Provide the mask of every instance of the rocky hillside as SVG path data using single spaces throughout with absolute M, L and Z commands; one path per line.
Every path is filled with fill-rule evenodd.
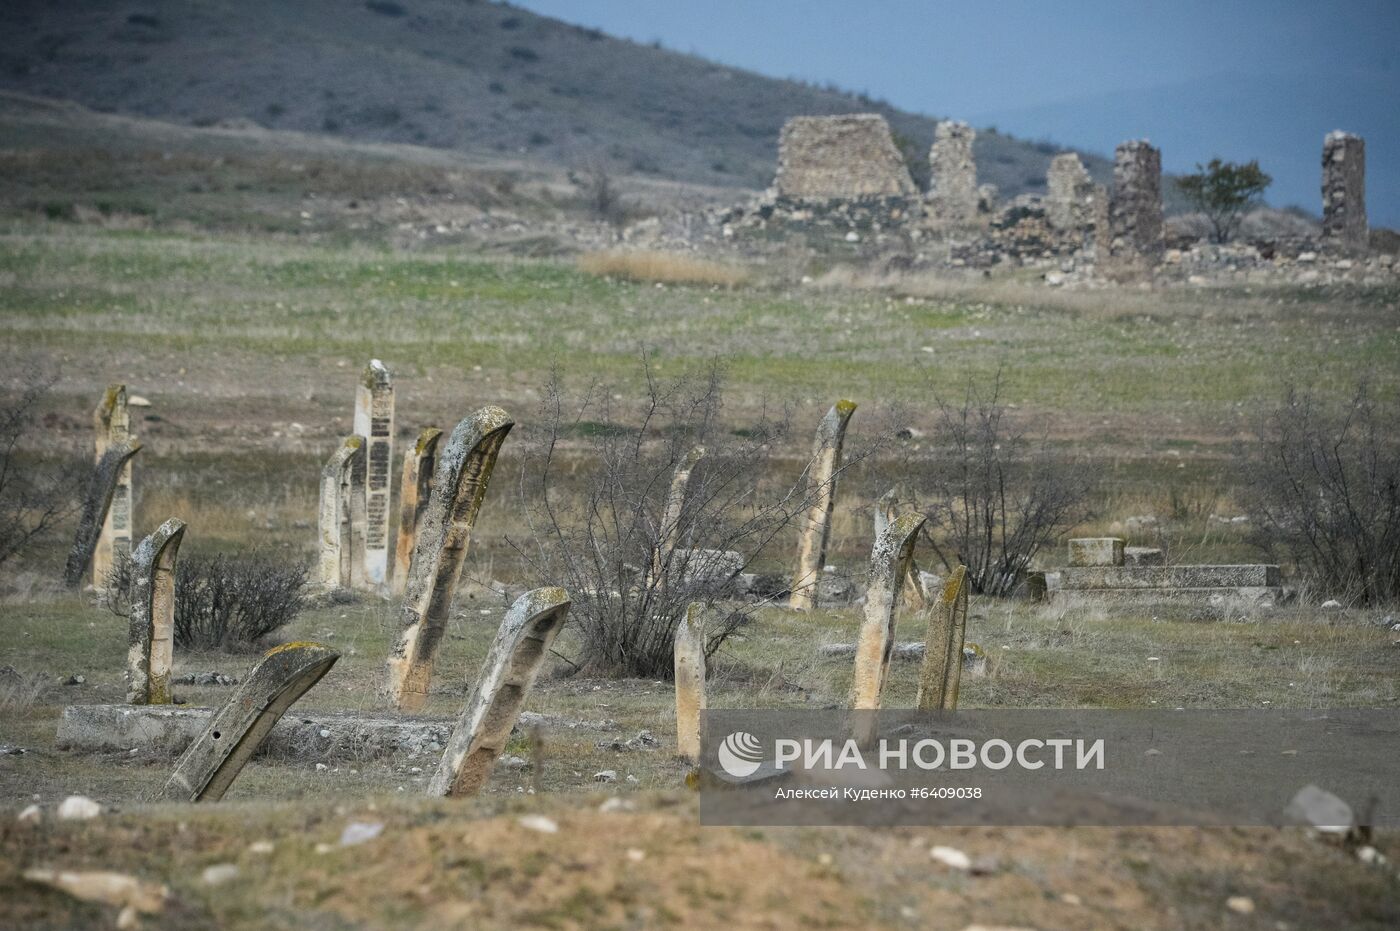
M 467 0 L 11 0 L 0 5 L 0 89 L 76 101 L 94 109 L 204 126 L 246 120 L 268 128 L 330 134 L 352 140 L 402 142 L 485 155 L 530 157 L 568 166 L 604 163 L 617 172 L 715 185 L 762 188 L 772 181 L 779 127 L 791 115 L 875 111 L 888 116 L 917 176 L 924 171 L 935 120 L 843 92 L 760 76 L 664 49 L 625 41 L 501 4 Z M 1041 189 L 1053 147 L 983 131 L 976 142 L 981 181 L 997 184 L 1005 195 Z M 1103 181 L 1108 171 L 1103 159 L 1090 159 L 1091 171 Z

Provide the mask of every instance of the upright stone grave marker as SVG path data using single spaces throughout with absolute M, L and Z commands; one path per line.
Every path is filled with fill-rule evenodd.
M 964 647 L 968 597 L 965 583 L 966 567 L 959 564 L 950 574 L 937 601 L 930 607 L 924 655 L 916 707 L 923 711 L 956 709 Z
M 131 704 L 168 704 L 172 702 L 170 683 L 173 662 L 176 559 L 186 526 L 182 520 L 171 518 L 138 545 L 131 559 L 131 576 L 129 642 L 127 669 L 127 701 Z
M 363 537 L 354 531 L 354 519 L 362 510 L 355 507 L 356 498 L 362 500 L 359 490 L 364 474 L 363 436 L 354 435 L 344 438 L 322 469 L 318 515 L 318 581 L 325 590 L 353 587 L 356 574 L 355 565 L 364 566 L 356 546 Z
M 810 506 L 801 523 L 797 565 L 789 598 L 789 607 L 796 610 L 811 610 L 816 606 L 818 585 L 825 562 L 830 532 L 830 522 L 835 503 L 836 477 L 840 468 L 845 432 L 857 405 L 849 400 L 840 400 L 828 412 L 819 425 L 809 468 L 807 494 Z
M 897 486 L 887 491 L 876 503 L 874 510 L 874 535 L 876 539 L 883 535 L 886 529 L 897 517 L 900 510 L 905 508 L 903 491 Z M 921 609 L 925 606 L 927 599 L 920 578 L 920 570 L 918 564 L 912 558 L 906 575 L 902 596 L 907 607 L 916 610 Z
M 907 514 L 893 520 L 876 540 L 871 556 L 866 599 L 856 652 L 851 702 L 852 712 L 851 735 L 863 749 L 873 746 L 877 733 L 877 714 L 880 707 L 893 649 L 897 607 L 905 579 L 910 570 L 916 538 L 925 521 L 923 515 Z
M 689 450 L 674 470 L 658 536 L 658 544 L 653 554 L 653 576 L 659 578 L 665 573 L 668 560 L 679 542 L 686 493 L 691 474 L 697 463 L 705 456 L 705 447 L 697 445 Z
M 393 594 L 398 595 L 404 594 L 418 527 L 430 497 L 437 447 L 443 431 L 430 427 L 421 431 L 414 447 L 405 453 L 401 479 L 400 513 L 392 581 Z
M 464 796 L 477 794 L 490 777 L 495 761 L 507 742 L 527 696 L 553 640 L 566 621 L 570 602 L 564 589 L 550 587 L 533 590 L 520 597 L 508 611 L 478 677 L 477 685 L 458 720 L 439 766 L 430 783 L 428 793 L 437 796 Z
M 94 564 L 94 554 L 116 492 L 119 488 L 123 471 L 127 472 L 131 458 L 141 449 L 141 444 L 128 439 L 108 446 L 98 461 L 88 485 L 73 544 L 65 566 L 65 583 L 71 587 L 79 586 L 87 569 Z M 95 584 L 100 588 L 105 580 L 110 564 Z M 128 508 L 124 520 L 129 529 L 130 512 Z
M 367 365 L 357 389 L 353 426 L 354 433 L 365 438 L 366 444 L 364 495 L 365 505 L 363 573 L 365 585 L 373 590 L 387 586 L 389 566 L 389 525 L 394 419 L 394 390 L 390 371 L 380 360 L 374 359 Z
M 674 670 L 677 723 L 677 756 L 693 764 L 699 763 L 701 749 L 701 716 L 706 707 L 706 670 L 705 647 L 701 605 L 692 602 L 678 625 L 674 642 Z
M 110 505 L 107 510 L 92 556 L 92 580 L 95 588 L 102 589 L 115 562 L 131 555 L 134 515 L 131 465 L 129 459 L 118 474 Z M 109 387 L 94 412 L 95 462 L 100 463 L 108 448 L 135 440 L 131 432 L 126 386 L 118 384 Z
M 218 801 L 223 797 L 234 780 L 287 709 L 329 671 L 341 654 L 323 645 L 309 642 L 293 642 L 274 648 L 265 655 L 243 681 L 237 692 L 210 720 L 204 730 L 185 750 L 163 790 L 165 799 L 179 801 Z
M 401 635 L 387 662 L 387 679 L 391 700 L 400 710 L 419 710 L 426 699 L 434 663 L 474 527 L 501 444 L 514 424 L 504 410 L 497 407 L 484 407 L 460 422 L 454 429 L 437 461 L 432 489 L 415 542 L 404 598 Z

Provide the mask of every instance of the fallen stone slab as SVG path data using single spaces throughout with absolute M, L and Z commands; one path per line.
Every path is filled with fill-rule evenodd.
M 456 719 L 389 715 L 373 716 L 351 713 L 290 711 L 281 717 L 255 757 L 305 761 L 366 760 L 401 754 L 411 756 L 441 753 L 452 733 Z M 205 728 L 215 709 L 178 706 L 140 706 L 109 704 L 68 706 L 63 710 L 57 733 L 58 748 L 83 752 L 140 751 L 178 757 Z M 516 729 L 553 729 L 615 731 L 618 725 L 612 720 L 584 721 L 524 711 L 519 718 Z
M 1281 574 L 1279 565 L 1253 565 L 1083 566 L 1062 568 L 1058 574 L 1058 589 L 1062 591 L 1085 591 L 1105 589 L 1221 589 L 1276 588 L 1281 586 Z

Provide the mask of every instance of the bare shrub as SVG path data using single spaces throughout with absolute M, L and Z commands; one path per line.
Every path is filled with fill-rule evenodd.
M 37 438 L 37 409 L 52 387 L 53 379 L 31 370 L 25 374 L 19 392 L 0 398 L 0 566 L 74 512 L 78 505 L 78 471 L 75 460 L 56 465 L 52 462 L 24 461 L 23 447 Z
M 598 159 L 591 162 L 581 169 L 570 171 L 568 177 L 578 190 L 583 205 L 594 219 L 606 222 L 619 230 L 631 219 L 631 209 L 613 180 L 612 172 L 602 160 Z
M 735 266 L 674 253 L 655 251 L 607 251 L 586 253 L 578 258 L 578 268 L 588 274 L 636 281 L 719 286 L 729 288 L 744 283 L 748 278 L 748 272 Z
M 1379 402 L 1363 380 L 1344 404 L 1329 404 L 1293 385 L 1287 386 L 1282 403 L 1261 415 L 1256 441 L 1242 449 L 1241 472 L 1245 506 L 1256 529 L 1256 542 L 1268 549 L 1281 549 L 1294 560 L 1307 581 L 1334 597 L 1362 604 L 1386 604 L 1400 598 L 1400 404 L 1393 398 Z
M 710 606 L 733 596 L 735 580 L 811 501 L 804 474 L 788 484 L 766 478 L 770 456 L 788 435 L 787 410 L 763 413 L 743 430 L 728 430 L 721 426 L 722 390 L 719 370 L 662 384 L 648 366 L 646 394 L 635 408 L 614 403 L 612 391 L 595 386 L 581 397 L 567 398 L 556 374 L 545 391 L 538 430 L 526 439 L 518 489 L 530 536 L 512 543 L 542 583 L 565 586 L 573 601 L 569 622 L 579 632 L 582 652 L 575 666 L 585 674 L 672 678 L 675 628 L 690 602 Z M 707 620 L 705 652 L 712 656 L 745 620 L 752 608 L 731 603 Z M 699 444 L 706 452 L 692 471 L 679 518 L 667 527 L 665 508 L 676 466 Z
M 256 648 L 269 636 L 295 618 L 306 605 L 309 564 L 256 552 L 233 556 L 224 554 L 181 556 L 177 562 L 175 584 L 175 646 L 184 649 L 239 651 Z M 129 618 L 132 565 L 129 555 L 117 558 L 105 582 L 104 597 L 105 604 L 117 615 Z
M 1090 515 L 1091 473 L 1083 465 L 1054 456 L 1045 438 L 1032 439 L 1008 418 L 1007 406 L 1001 401 L 1001 377 L 999 373 L 986 391 L 970 383 L 960 405 L 940 401 L 933 443 L 938 453 L 929 475 L 929 498 L 924 536 L 947 571 L 962 563 L 967 567 L 967 580 L 976 594 L 998 596 L 1011 594 L 1037 553 Z

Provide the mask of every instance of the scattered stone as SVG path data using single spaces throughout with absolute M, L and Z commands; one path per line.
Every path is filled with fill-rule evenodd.
M 86 677 L 81 674 L 74 674 L 67 679 L 64 684 L 70 686 L 82 685 L 86 683 Z
M 635 803 L 628 799 L 624 799 L 618 796 L 612 796 L 601 803 L 598 810 L 602 813 L 610 813 L 632 811 L 636 808 Z
M 1329 610 L 1340 609 L 1344 606 L 1340 601 L 1334 599 L 1330 599 L 1321 603 L 1321 608 Z
M 1297 823 L 1309 825 L 1321 833 L 1335 835 L 1345 835 L 1352 829 L 1354 818 L 1352 810 L 1348 804 L 1337 796 L 1311 783 L 1299 790 L 1284 811 L 1285 818 Z
M 80 795 L 66 797 L 57 809 L 57 817 L 61 820 L 87 820 L 100 816 L 103 811 L 102 806 L 88 797 Z
M 17 822 L 21 824 L 39 824 L 42 820 L 42 811 L 39 805 L 35 804 L 30 804 L 17 815 Z
M 240 873 L 239 867 L 232 863 L 222 863 L 209 866 L 202 871 L 201 878 L 206 885 L 215 886 L 224 884 L 237 878 Z
M 605 770 L 595 773 L 593 779 L 597 782 L 603 782 L 608 783 L 617 781 L 617 772 L 614 770 Z
M 1245 915 L 1252 914 L 1255 910 L 1255 904 L 1252 899 L 1246 896 L 1231 896 L 1226 900 L 1226 905 L 1229 910 L 1236 913 Z
M 205 687 L 210 686 L 228 686 L 237 685 L 240 680 L 236 677 L 213 671 L 193 672 L 184 674 L 172 680 L 174 684 L 197 686 Z
M 545 816 L 537 814 L 530 814 L 519 818 L 518 823 L 528 830 L 546 834 L 556 834 L 560 830 L 557 822 Z
M 26 880 L 55 888 L 77 899 L 119 907 L 123 910 L 118 919 L 118 927 L 124 928 L 137 927 L 137 914 L 158 914 L 163 910 L 171 894 L 166 886 L 144 881 L 129 875 L 105 871 L 67 871 L 48 869 L 29 869 L 22 874 Z
M 1082 901 L 1081 897 L 1073 893 L 1065 893 L 1060 896 L 1060 900 L 1067 905 L 1076 906 L 1082 905 Z
M 275 846 L 273 842 L 265 840 L 256 841 L 249 845 L 248 850 L 249 853 L 262 856 L 271 854 L 274 850 Z
M 377 838 L 382 832 L 385 825 L 381 822 L 359 821 L 352 821 L 345 826 L 339 838 L 339 846 L 345 847 L 358 845 Z
M 510 755 L 501 760 L 501 766 L 508 770 L 522 770 L 528 767 L 529 763 L 524 759 L 518 756 Z
M 972 867 L 972 862 L 969 856 L 961 850 L 946 846 L 935 846 L 929 851 L 932 859 L 952 869 L 963 871 L 970 871 Z

